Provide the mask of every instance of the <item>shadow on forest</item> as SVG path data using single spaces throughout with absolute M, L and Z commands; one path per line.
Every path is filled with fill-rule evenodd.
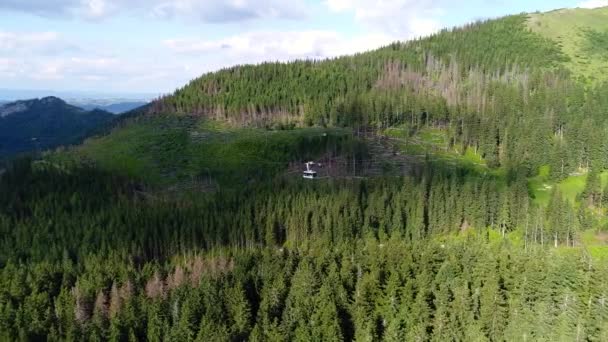
M 523 171 L 514 171 L 504 174 L 445 163 L 441 161 L 413 160 L 407 176 L 390 174 L 366 177 L 329 178 L 312 181 L 302 179 L 301 174 L 292 174 L 222 187 L 211 193 L 191 191 L 181 196 L 142 196 L 142 183 L 85 165 L 65 169 L 25 159 L 14 163 L 0 178 L 0 231 L 5 238 L 0 249 L 0 264 L 10 259 L 27 260 L 60 260 L 69 255 L 74 261 L 92 252 L 98 255 L 121 254 L 140 261 L 163 260 L 178 251 L 186 253 L 230 246 L 296 246 L 307 241 L 318 240 L 328 244 L 350 241 L 370 233 L 378 238 L 398 229 L 410 240 L 420 239 L 430 234 L 493 225 L 497 222 L 503 196 L 510 196 L 512 184 L 520 184 L 512 203 L 519 203 L 519 192 L 526 192 L 520 198 L 528 198 L 527 187 L 521 188 Z M 518 211 L 514 210 L 509 224 L 515 225 Z

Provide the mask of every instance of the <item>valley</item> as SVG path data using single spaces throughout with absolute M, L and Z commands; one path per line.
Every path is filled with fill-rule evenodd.
M 222 341 L 602 341 L 608 339 L 608 211 L 608 82 L 603 51 L 608 20 L 606 7 L 514 15 L 473 23 L 363 53 L 327 59 L 238 65 L 203 74 L 175 91 L 114 118 L 98 128 L 67 142 L 44 146 L 40 154 L 11 160 L 0 175 L 0 340 Z M 303 178 L 307 161 L 318 177 Z M 58 99 L 46 99 L 80 113 L 86 114 Z M 17 103 L 22 107 L 0 107 L 19 112 L 34 105 Z

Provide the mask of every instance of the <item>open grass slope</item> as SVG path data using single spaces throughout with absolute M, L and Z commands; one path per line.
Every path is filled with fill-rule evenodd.
M 439 163 L 445 167 L 463 168 L 469 170 L 474 174 L 486 174 L 490 173 L 496 176 L 503 177 L 504 170 L 490 168 L 480 154 L 470 147 L 466 148 L 460 145 L 450 146 L 449 138 L 446 130 L 439 128 L 424 128 L 410 135 L 406 126 L 401 127 L 394 127 L 384 130 L 383 134 L 389 138 L 392 143 L 396 145 L 399 151 L 404 154 L 417 156 L 421 159 Z
M 173 185 L 184 182 L 199 181 L 218 183 L 223 185 L 238 184 L 245 180 L 273 175 L 286 169 L 290 162 L 300 162 L 327 152 L 340 153 L 352 136 L 349 130 L 337 129 L 309 128 L 280 131 L 250 128 L 234 128 L 222 123 L 198 118 L 168 115 L 166 116 L 147 117 L 116 128 L 109 134 L 89 139 L 82 145 L 66 151 L 52 154 L 47 157 L 52 160 L 89 162 L 105 170 L 134 178 L 151 185 L 162 186 Z
M 529 179 L 529 188 L 535 203 L 546 207 L 550 200 L 552 191 L 557 188 L 565 199 L 576 205 L 578 200 L 578 196 L 583 193 L 586 185 L 588 175 L 587 173 L 575 174 L 571 175 L 564 179 L 558 182 L 551 181 L 549 175 L 549 168 L 546 166 L 540 168 L 538 175 Z M 608 185 L 608 171 L 605 171 L 600 174 L 601 185 L 603 189 Z
M 590 82 L 604 81 L 608 80 L 608 7 L 593 9 L 562 9 L 544 13 L 536 13 L 529 16 L 528 25 L 531 30 L 558 43 L 564 53 L 571 60 L 564 62 L 566 66 L 576 76 L 584 77 Z

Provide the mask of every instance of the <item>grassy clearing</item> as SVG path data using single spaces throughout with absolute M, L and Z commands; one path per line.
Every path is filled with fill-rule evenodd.
M 402 139 L 406 140 L 409 136 L 408 133 L 408 129 L 405 127 L 394 127 L 384 130 L 383 134 L 391 138 Z
M 586 184 L 587 174 L 584 175 L 570 176 L 565 179 L 558 184 L 558 188 L 562 194 L 563 198 L 567 199 L 572 204 L 576 204 L 577 196 L 583 192 Z
M 608 261 L 608 246 L 591 246 L 586 248 L 587 252 L 596 260 L 604 262 Z
M 603 171 L 605 172 L 600 173 L 600 180 L 602 188 L 606 188 L 608 185 L 608 171 Z
M 423 156 L 428 158 L 432 161 L 444 164 L 467 168 L 483 174 L 492 173 L 500 174 L 500 170 L 490 170 L 481 156 L 475 153 L 474 149 L 457 146 L 450 147 L 446 131 L 436 128 L 428 128 L 421 130 L 414 135 L 410 136 L 407 128 L 392 128 L 384 131 L 383 133 L 394 140 L 404 154 Z
M 483 158 L 472 149 L 468 148 L 463 152 L 461 147 L 446 149 L 447 141 L 447 135 L 445 131 L 431 128 L 425 129 L 412 136 L 407 136 L 407 130 L 403 128 L 392 128 L 383 133 L 397 141 L 403 153 L 422 156 L 427 155 L 431 160 L 441 162 L 445 164 L 468 168 L 480 174 L 491 174 L 499 178 L 503 178 L 505 170 L 500 168 L 496 169 L 489 168 Z M 540 168 L 537 176 L 529 178 L 528 182 L 530 193 L 533 198 L 534 203 L 544 206 L 548 205 L 552 192 L 556 188 L 561 192 L 562 196 L 576 206 L 578 197 L 584 191 L 586 184 L 587 174 L 573 175 L 557 183 L 550 180 L 550 170 L 548 165 Z M 608 186 L 608 171 L 600 173 L 602 187 Z
M 603 81 L 608 79 L 608 57 L 606 53 L 608 49 L 608 7 L 594 9 L 565 9 L 544 13 L 531 14 L 528 21 L 528 25 L 531 30 L 556 42 L 571 60 L 565 64 L 575 75 L 584 77 L 591 82 Z
M 550 199 L 551 191 L 553 190 L 554 184 L 548 181 L 550 169 L 548 165 L 541 167 L 537 176 L 529 179 L 528 184 L 529 189 L 535 203 L 541 205 L 547 205 Z
M 582 246 L 581 249 L 583 249 L 591 255 L 594 259 L 604 261 L 608 261 L 608 235 L 605 233 L 599 233 L 595 230 L 588 230 L 580 234 L 580 242 Z
M 116 129 L 109 135 L 90 139 L 82 145 L 62 153 L 57 153 L 50 157 L 91 161 L 104 169 L 160 186 L 173 184 L 177 182 L 200 179 L 211 179 L 225 185 L 234 185 L 253 178 L 273 175 L 285 169 L 289 162 L 312 158 L 328 149 L 340 154 L 344 142 L 350 138 L 350 132 L 339 129 L 326 129 L 316 128 L 281 131 L 247 128 L 233 128 L 219 122 L 172 116 L 154 118 Z
M 233 129 L 218 131 L 204 128 L 191 133 L 199 139 L 189 146 L 188 154 L 191 158 L 186 169 L 192 174 L 200 173 L 204 176 L 208 174 L 213 178 L 227 182 L 255 177 L 271 176 L 285 169 L 289 162 L 311 159 L 329 150 L 336 153 L 340 153 L 342 143 L 350 137 L 350 132 L 338 129 L 330 129 L 312 128 L 283 131 L 271 131 L 259 129 Z
M 585 190 L 587 175 L 573 175 L 556 184 L 548 180 L 549 168 L 546 166 L 540 169 L 539 175 L 529 180 L 529 187 L 534 199 L 535 203 L 542 206 L 547 206 L 550 200 L 551 193 L 556 186 L 561 192 L 564 198 L 571 202 L 575 206 L 579 206 L 578 196 Z M 599 233 L 595 229 L 582 232 L 579 236 L 579 241 L 582 247 L 558 247 L 558 253 L 572 253 L 579 250 L 585 253 L 589 253 L 595 260 L 608 261 L 608 235 L 604 233 Z M 608 183 L 608 171 L 605 171 L 600 174 L 601 183 L 604 188 Z M 600 226 L 604 226 L 606 221 L 606 216 L 598 212 L 597 217 Z
M 588 246 L 601 245 L 605 245 L 605 243 L 599 243 L 602 242 L 598 239 L 598 235 L 596 230 L 587 230 L 589 231 L 585 231 L 580 234 L 580 240 L 583 245 Z
M 535 203 L 544 206 L 548 205 L 552 191 L 556 188 L 561 192 L 562 196 L 573 204 L 575 204 L 578 196 L 585 189 L 587 174 L 570 176 L 557 184 L 549 180 L 549 166 L 544 166 L 539 169 L 539 174 L 535 177 L 530 178 L 528 184 Z
M 465 149 L 465 153 L 462 157 L 464 161 L 478 165 L 487 166 L 485 161 L 481 156 L 481 155 L 476 153 L 474 149 L 473 149 L 469 147 Z
M 580 246 L 568 247 L 561 245 L 556 248 L 553 247 L 552 241 L 548 241 L 545 245 L 546 250 L 551 253 L 555 253 L 556 256 L 575 255 L 588 255 L 592 257 L 595 262 L 604 262 L 608 261 L 608 244 L 605 239 L 594 230 L 582 232 L 580 236 Z M 504 238 L 498 230 L 492 229 L 488 229 L 487 233 L 488 240 L 491 244 L 500 245 L 506 244 L 520 248 L 524 248 L 524 234 L 522 230 L 517 230 L 507 233 Z M 466 238 L 466 235 L 451 236 L 442 237 L 442 241 L 448 241 L 452 239 Z M 477 235 L 474 231 L 468 234 Z M 539 244 L 531 247 L 539 248 Z
M 114 130 L 111 134 L 89 139 L 81 145 L 61 152 L 53 153 L 46 158 L 62 162 L 71 161 L 81 161 L 92 162 L 106 170 L 138 179 L 151 183 L 160 183 L 162 179 L 160 169 L 161 160 L 168 164 L 167 158 L 172 154 L 157 150 L 164 145 L 166 150 L 173 148 L 178 149 L 177 144 L 173 145 L 174 140 L 172 136 L 176 135 L 176 131 L 165 131 L 158 129 L 161 121 L 156 120 L 136 125 L 130 125 L 126 127 Z M 156 151 L 152 152 L 153 147 Z
M 520 230 L 516 230 L 509 232 L 503 237 L 500 231 L 496 229 L 488 229 L 488 239 L 490 243 L 497 244 L 502 244 L 506 242 L 513 246 L 520 247 L 524 247 L 525 243 L 524 242 L 524 233 Z
M 561 192 L 562 196 L 576 206 L 578 197 L 584 191 L 586 184 L 587 174 L 577 175 L 570 176 L 560 182 L 556 183 L 549 180 L 549 167 L 545 166 L 541 167 L 537 176 L 530 178 L 528 184 L 535 203 L 544 206 L 548 205 L 553 189 L 556 188 Z M 601 185 L 605 188 L 608 184 L 608 171 L 605 171 L 600 174 Z

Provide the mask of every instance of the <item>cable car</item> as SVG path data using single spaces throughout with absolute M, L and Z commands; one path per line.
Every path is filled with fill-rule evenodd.
M 305 179 L 309 179 L 313 180 L 317 178 L 317 172 L 312 169 L 312 166 L 316 163 L 312 162 L 309 162 L 304 165 L 306 165 L 306 169 L 303 173 L 303 178 Z

